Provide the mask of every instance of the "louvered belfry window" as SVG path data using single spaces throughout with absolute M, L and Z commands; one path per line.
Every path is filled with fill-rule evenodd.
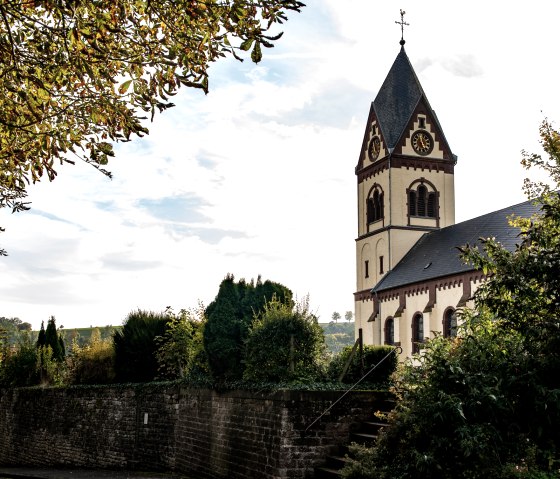
M 430 218 L 437 218 L 437 193 L 434 191 L 428 191 L 428 188 L 424 184 L 420 184 L 417 189 L 411 189 L 408 193 L 408 204 L 409 216 L 425 217 Z
M 380 220 L 384 217 L 384 210 L 383 193 L 376 189 L 375 189 L 372 195 L 368 198 L 367 203 L 367 222 L 370 223 Z

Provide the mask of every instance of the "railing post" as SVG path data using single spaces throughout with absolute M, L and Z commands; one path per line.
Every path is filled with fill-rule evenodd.
M 291 335 L 290 338 L 290 373 L 293 375 L 295 371 L 295 360 L 294 358 L 295 354 L 294 335 Z
M 364 367 L 363 346 L 363 332 L 362 328 L 359 328 L 358 334 L 359 348 L 360 372 L 360 376 L 363 376 L 364 372 Z

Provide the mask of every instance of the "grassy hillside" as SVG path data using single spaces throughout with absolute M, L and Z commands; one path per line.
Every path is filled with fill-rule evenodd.
M 92 333 L 95 329 L 99 330 L 101 339 L 106 339 L 112 337 L 114 331 L 118 329 L 122 329 L 122 326 L 114 326 L 109 325 L 97 327 L 81 328 L 63 329 L 62 331 L 64 338 L 67 347 L 71 345 L 75 338 L 79 345 L 83 346 L 90 340 Z
M 336 354 L 341 351 L 344 346 L 353 345 L 355 341 L 354 334 L 354 322 L 342 321 L 336 323 L 331 321 L 330 323 L 319 323 L 323 328 L 325 336 L 325 341 L 328 349 L 331 353 Z

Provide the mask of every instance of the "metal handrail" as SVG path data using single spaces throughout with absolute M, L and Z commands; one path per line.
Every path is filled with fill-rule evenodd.
M 397 346 L 388 353 L 374 366 L 355 383 L 347 390 L 335 401 L 318 417 L 304 430 L 303 434 L 306 434 L 309 429 L 314 425 L 328 412 L 337 404 L 359 384 L 384 361 L 392 354 L 398 351 L 398 354 L 402 354 L 403 350 L 401 346 Z

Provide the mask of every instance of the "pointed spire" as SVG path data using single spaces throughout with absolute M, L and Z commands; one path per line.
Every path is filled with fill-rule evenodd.
M 425 95 L 423 90 L 403 47 L 402 47 L 375 99 L 373 105 L 381 129 L 388 148 L 394 148 L 401 136 L 413 112 L 421 98 Z

